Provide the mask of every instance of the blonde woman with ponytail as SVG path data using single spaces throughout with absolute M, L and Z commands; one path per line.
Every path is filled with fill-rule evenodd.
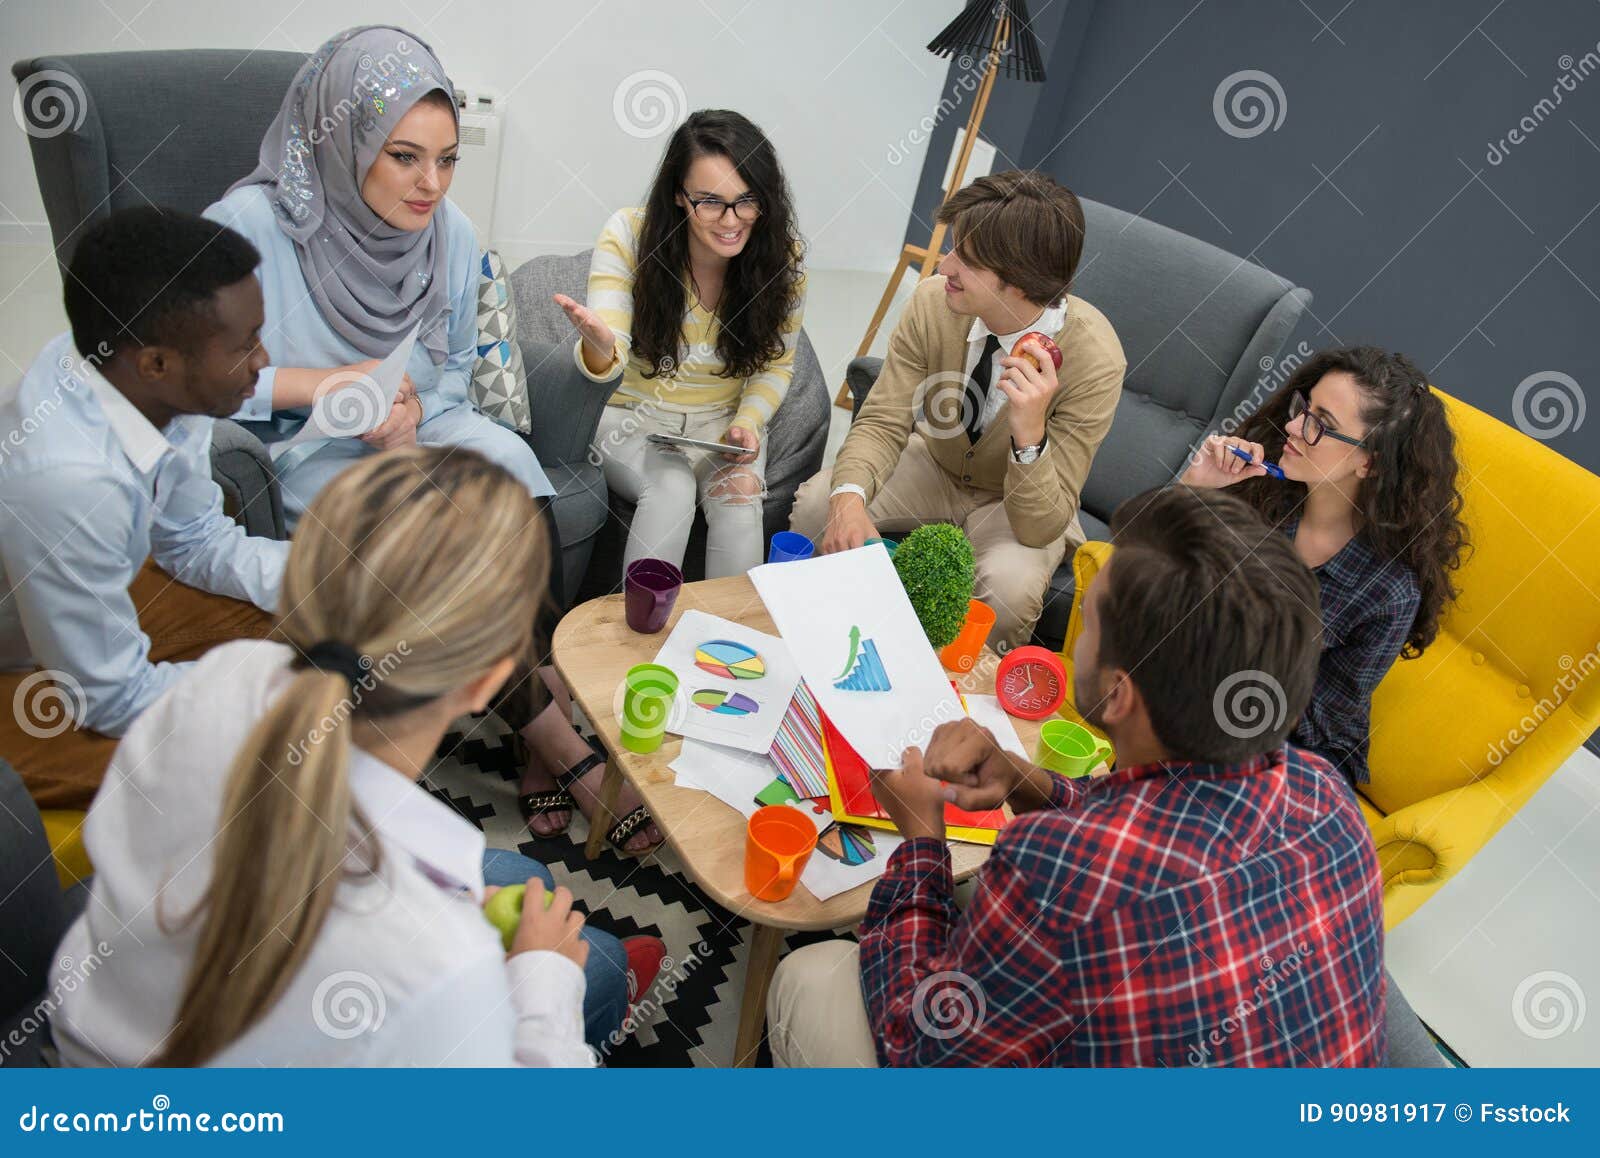
M 586 1042 L 585 991 L 610 990 L 588 1018 L 590 1041 L 615 1033 L 627 1010 L 626 957 L 612 937 L 587 930 L 569 895 L 535 862 L 501 853 L 500 877 L 528 881 L 527 901 L 508 956 L 480 909 L 486 898 L 484 836 L 416 785 L 453 719 L 485 708 L 528 656 L 549 558 L 542 522 L 525 485 L 472 451 L 421 448 L 362 459 L 320 493 L 294 539 L 285 575 L 277 639 L 230 643 L 211 652 L 128 729 L 85 824 L 86 844 L 98 870 L 87 911 L 68 933 L 58 956 L 97 965 L 67 991 L 51 1025 L 63 1062 L 82 1065 L 594 1065 Z

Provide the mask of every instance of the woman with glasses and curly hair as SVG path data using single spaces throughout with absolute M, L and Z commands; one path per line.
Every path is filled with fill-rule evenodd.
M 573 350 L 578 369 L 610 394 L 590 458 L 602 466 L 609 490 L 636 505 L 625 550 L 625 564 L 653 556 L 681 566 L 698 506 L 707 523 L 704 573 L 707 579 L 740 574 L 763 561 L 766 427 L 788 392 L 803 314 L 805 279 L 789 188 L 771 143 L 756 125 L 735 111 L 696 111 L 672 134 L 643 208 L 621 209 L 608 220 L 593 251 L 585 305 L 563 294 L 553 295 L 579 333 Z M 519 804 L 535 836 L 553 836 L 565 830 L 575 806 L 593 815 L 602 773 L 599 759 L 577 748 L 578 762 L 563 765 L 560 754 L 574 742 L 568 735 L 538 737 L 522 782 Z M 663 837 L 630 786 L 625 786 L 609 840 L 621 853 L 645 853 Z M 657 434 L 734 447 L 726 451 L 655 441 Z M 566 694 L 553 672 L 542 672 L 560 703 Z
M 1397 658 L 1414 658 L 1435 639 L 1443 611 L 1457 596 L 1453 575 L 1467 548 L 1454 439 L 1443 405 L 1420 370 L 1405 356 L 1367 346 L 1321 351 L 1301 366 L 1233 436 L 1211 435 L 1200 445 L 1180 481 L 1195 487 L 1233 487 L 1286 536 L 1319 579 L 1324 639 L 1315 693 L 1290 740 L 1327 758 L 1355 784 L 1367 783 L 1371 693 Z
M 624 560 L 656 556 L 681 565 L 697 502 L 707 521 L 705 573 L 708 578 L 740 574 L 763 560 L 764 429 L 788 392 L 802 319 L 805 284 L 790 193 L 773 146 L 757 126 L 735 111 L 703 110 L 692 113 L 670 138 L 644 207 L 620 210 L 607 221 L 593 253 L 585 306 L 562 294 L 555 297 L 580 334 L 574 350 L 579 369 L 612 392 L 594 443 L 610 489 L 636 505 Z M 650 434 L 685 436 L 742 448 L 725 453 L 651 443 Z

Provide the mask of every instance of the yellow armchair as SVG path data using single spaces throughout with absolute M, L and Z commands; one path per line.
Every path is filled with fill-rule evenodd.
M 1441 392 L 1457 441 L 1464 512 L 1474 550 L 1456 576 L 1460 597 L 1444 614 L 1438 638 L 1420 658 L 1397 662 L 1373 694 L 1370 783 L 1362 787 L 1360 804 L 1371 828 L 1383 871 L 1386 925 L 1391 928 L 1410 915 L 1487 842 L 1600 724 L 1600 479 L 1528 436 Z M 1070 668 L 1073 645 L 1081 631 L 1081 595 L 1111 552 L 1109 543 L 1089 542 L 1074 554 L 1076 589 L 1062 656 Z

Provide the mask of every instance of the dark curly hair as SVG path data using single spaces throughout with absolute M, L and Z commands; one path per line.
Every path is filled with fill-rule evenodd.
M 1362 444 L 1372 457 L 1372 471 L 1361 482 L 1356 495 L 1357 529 L 1380 555 L 1403 562 L 1415 574 L 1422 597 L 1400 657 L 1415 658 L 1436 638 L 1442 613 L 1458 595 L 1453 576 L 1469 551 L 1468 529 L 1459 517 L 1464 503 L 1459 490 L 1455 438 L 1439 398 L 1429 387 L 1425 376 L 1405 355 L 1365 346 L 1320 351 L 1311 357 L 1239 428 L 1238 437 L 1260 443 L 1271 462 L 1281 458 L 1292 395 L 1298 390 L 1307 394 L 1327 372 L 1345 371 L 1359 384 L 1362 400 L 1360 415 L 1369 430 Z M 1307 493 L 1306 484 L 1258 477 L 1239 483 L 1237 489 L 1271 524 L 1278 525 L 1301 508 Z
M 761 372 L 784 352 L 783 326 L 799 300 L 801 246 L 789 189 L 771 143 L 757 126 L 739 113 L 726 110 L 698 110 L 671 137 L 646 202 L 635 277 L 632 352 L 645 364 L 644 377 L 655 377 L 680 359 L 689 235 L 685 211 L 675 202 L 694 159 L 709 154 L 728 158 L 762 208 L 743 251 L 730 262 L 717 308 L 717 353 L 723 364 L 722 377 L 741 380 Z

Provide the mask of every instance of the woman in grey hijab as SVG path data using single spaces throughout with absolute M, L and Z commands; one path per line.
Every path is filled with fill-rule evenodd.
M 360 456 L 411 443 L 471 447 L 509 470 L 539 496 L 554 493 L 532 451 L 521 436 L 477 412 L 467 394 L 477 355 L 477 300 L 481 258 L 472 224 L 447 196 L 458 152 L 457 113 L 451 85 L 441 64 L 424 41 L 393 27 L 363 27 L 340 33 L 317 50 L 299 70 L 262 142 L 257 167 L 205 213 L 245 235 L 259 249 L 266 321 L 260 337 L 273 362 L 238 415 L 268 443 L 284 443 L 302 429 L 313 403 L 368 373 L 414 329 L 418 331 L 399 396 L 387 415 L 371 414 L 370 396 L 354 390 L 317 411 L 324 431 L 342 429 L 346 436 L 310 438 L 271 448 L 291 527 L 322 485 Z
M 533 453 L 521 436 L 476 412 L 466 395 L 477 352 L 477 293 L 481 263 L 473 226 L 447 198 L 458 146 L 456 109 L 445 70 L 426 44 L 396 27 L 363 27 L 340 33 L 317 50 L 298 73 L 261 145 L 258 167 L 206 213 L 244 234 L 259 249 L 266 320 L 260 337 L 273 361 L 240 414 L 268 443 L 284 443 L 303 428 L 311 403 L 367 371 L 419 326 L 402 393 L 381 426 L 362 437 L 318 438 L 272 448 L 287 515 L 295 521 L 321 487 L 359 456 L 410 443 L 471 447 L 506 468 L 539 496 L 554 494 Z M 553 671 L 542 680 L 524 672 L 513 678 L 494 709 L 526 743 L 529 762 L 550 770 L 560 787 L 532 798 L 571 809 L 576 792 L 587 814 L 595 810 L 604 764 L 572 729 L 565 691 L 547 705 L 546 684 L 560 686 Z M 641 854 L 663 838 L 632 787 L 625 785 L 609 835 L 620 850 Z M 343 410 L 324 404 L 317 417 L 342 418 Z

